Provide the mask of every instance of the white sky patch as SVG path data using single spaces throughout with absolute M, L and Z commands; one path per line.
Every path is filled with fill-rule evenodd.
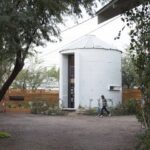
M 129 29 L 127 26 L 124 30 L 121 35 L 121 38 L 118 40 L 114 40 L 114 39 L 125 24 L 121 21 L 120 17 L 116 17 L 101 24 L 98 24 L 97 17 L 94 17 L 94 18 L 74 28 L 70 29 L 66 31 L 61 34 L 62 40 L 61 42 L 53 43 L 47 42 L 45 47 L 38 47 L 35 49 L 39 52 L 38 57 L 41 60 L 43 60 L 42 66 L 44 67 L 48 67 L 55 66 L 53 65 L 59 66 L 59 50 L 65 45 L 70 43 L 70 42 L 75 40 L 89 33 L 93 35 L 95 35 L 100 39 L 105 42 L 116 47 L 118 49 L 123 51 L 123 53 L 128 46 L 130 41 L 130 39 L 128 33 L 129 33 Z M 66 26 L 61 28 L 63 29 L 62 30 L 66 29 L 74 25 L 75 21 L 70 18 L 66 18 Z M 86 15 L 78 22 L 81 22 L 90 17 Z M 96 30 L 94 32 L 90 33 L 90 32 L 94 30 Z

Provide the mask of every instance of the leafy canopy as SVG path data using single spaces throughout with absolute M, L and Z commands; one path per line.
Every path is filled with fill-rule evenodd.
M 147 128 L 149 128 L 150 126 L 150 81 L 150 1 L 148 0 L 141 0 L 142 4 L 142 5 L 126 12 L 125 16 L 122 20 L 126 22 L 127 24 L 131 29 L 130 33 L 131 41 L 130 46 L 130 50 L 132 57 L 133 62 L 136 70 L 136 72 L 139 78 L 139 84 L 141 88 L 142 93 L 145 104 L 143 108 L 143 113 L 144 123 Z
M 53 42 L 57 39 L 54 37 L 58 37 L 60 33 L 59 27 L 58 27 L 60 23 L 63 23 L 63 16 L 66 15 L 71 15 L 75 14 L 79 16 L 81 16 L 81 12 L 82 7 L 85 7 L 88 13 L 92 13 L 92 6 L 95 4 L 93 0 L 84 0 L 80 1 L 72 0 L 56 0 L 58 1 L 50 0 L 1 0 L 0 5 L 0 54 L 8 54 L 14 56 L 16 51 L 20 49 L 22 50 L 22 55 L 23 59 L 25 59 L 28 51 L 32 46 L 37 45 L 35 46 L 42 45 L 43 43 L 43 39 Z
M 34 52 L 33 50 L 34 46 L 44 45 L 45 40 L 48 41 L 53 42 L 60 38 L 60 34 L 59 25 L 64 23 L 63 16 L 74 15 L 81 17 L 82 9 L 85 8 L 87 12 L 91 15 L 93 11 L 93 6 L 96 6 L 96 0 L 78 0 L 80 1 L 74 0 L 35 0 L 1 0 L 0 3 L 0 55 L 2 55 L 4 59 L 12 63 L 14 66 L 10 75 L 6 80 L 0 89 L 0 99 L 1 101 L 7 90 L 24 66 L 24 62 L 28 55 Z
M 138 80 L 137 75 L 135 71 L 134 63 L 132 61 L 132 57 L 131 59 L 130 52 L 129 54 L 127 50 L 127 54 L 122 58 L 122 84 L 123 88 L 134 88 L 134 86 L 138 86 L 137 81 Z

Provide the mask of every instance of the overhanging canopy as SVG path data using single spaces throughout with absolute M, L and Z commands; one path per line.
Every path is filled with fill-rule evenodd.
M 98 18 L 98 23 L 101 23 L 118 15 L 124 13 L 128 10 L 132 9 L 132 8 L 137 6 L 141 4 L 141 0 L 113 0 L 97 12 Z

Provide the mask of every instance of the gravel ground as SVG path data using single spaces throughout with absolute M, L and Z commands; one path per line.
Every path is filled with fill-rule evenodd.
M 90 116 L 46 116 L 27 114 L 11 114 L 7 113 L 3 114 L 1 112 L 0 117 L 0 131 L 6 131 L 10 133 L 12 137 L 5 139 L 0 139 L 0 150 L 133 150 L 136 142 L 136 134 L 141 131 L 139 124 L 134 116 L 112 117 L 107 117 L 101 118 Z

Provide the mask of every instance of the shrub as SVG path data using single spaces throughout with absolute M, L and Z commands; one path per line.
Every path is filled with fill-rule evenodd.
M 124 115 L 136 115 L 137 111 L 138 111 L 137 106 L 137 101 L 132 99 L 126 102 L 121 104 L 121 103 L 119 104 L 115 107 L 109 107 L 108 109 L 111 113 L 111 114 L 115 116 L 115 115 L 119 116 Z M 97 115 L 99 114 L 98 109 L 99 108 L 94 107 L 96 108 L 85 109 L 81 107 L 81 109 L 79 106 L 79 114 L 81 111 L 81 114 L 90 115 Z M 104 115 L 106 115 L 105 113 L 104 111 Z
M 130 100 L 126 103 L 124 104 L 126 108 L 128 114 L 131 115 L 136 114 L 137 110 L 137 101 L 132 99 Z
M 46 101 L 33 101 L 35 102 L 31 102 L 29 103 L 31 108 L 31 113 L 36 114 L 53 115 L 64 115 L 64 112 L 62 110 L 61 111 L 57 105 L 51 105 Z
M 14 108 L 14 106 L 13 102 L 10 102 L 10 101 L 6 103 L 6 107 L 10 108 Z
M 136 147 L 136 150 L 150 150 L 150 129 L 147 130 L 142 134 L 138 136 L 138 143 Z
M 11 136 L 9 133 L 5 132 L 0 132 L 0 138 L 7 138 Z
M 83 114 L 88 115 L 97 115 L 98 113 L 97 108 L 89 108 L 91 109 L 86 109 Z
M 114 108 L 110 108 L 111 110 L 112 115 L 136 115 L 137 111 L 137 101 L 132 99 L 124 103 L 121 104 L 117 104 L 119 105 Z
M 29 108 L 29 106 L 28 102 L 23 101 L 21 102 L 15 102 L 17 101 L 12 102 L 8 101 L 6 104 L 6 107 L 9 108 Z

